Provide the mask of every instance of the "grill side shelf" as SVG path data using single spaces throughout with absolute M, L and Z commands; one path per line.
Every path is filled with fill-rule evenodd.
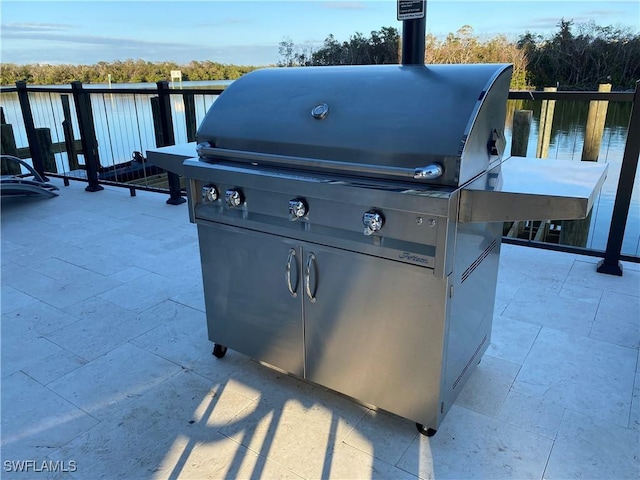
M 459 216 L 459 222 L 495 222 L 529 220 L 569 220 L 586 218 L 606 178 L 608 165 L 590 162 L 576 162 L 518 157 L 510 157 L 501 164 L 477 178 L 461 189 Z
M 166 147 L 160 147 L 147 150 L 147 160 L 151 163 L 169 172 L 175 173 L 181 176 L 184 176 L 183 162 L 187 159 L 192 158 L 197 156 L 196 147 L 196 142 L 189 142 L 191 143 L 174 145 Z

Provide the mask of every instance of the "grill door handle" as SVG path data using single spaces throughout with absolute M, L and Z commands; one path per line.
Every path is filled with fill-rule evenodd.
M 293 298 L 297 297 L 298 272 L 297 267 L 297 263 L 295 258 L 296 256 L 296 252 L 294 248 L 290 248 L 286 266 L 286 282 L 288 290 L 290 294 Z M 291 265 L 293 261 L 296 266 L 296 289 L 294 289 L 291 280 Z
M 315 292 L 312 293 L 311 288 L 311 281 L 310 279 L 311 275 L 311 271 L 312 265 L 314 270 L 314 277 L 316 276 L 315 261 L 316 258 L 314 253 L 310 253 L 307 258 L 306 266 L 305 271 L 305 285 L 306 293 L 309 299 L 312 303 L 316 302 Z

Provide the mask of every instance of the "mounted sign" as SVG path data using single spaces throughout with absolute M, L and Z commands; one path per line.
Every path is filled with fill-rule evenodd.
M 397 18 L 399 21 L 420 19 L 425 17 L 426 6 L 426 2 L 423 0 L 398 0 L 397 7 Z

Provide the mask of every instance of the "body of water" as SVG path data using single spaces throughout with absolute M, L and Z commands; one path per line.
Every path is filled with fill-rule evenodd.
M 132 160 L 133 151 L 145 152 L 156 146 L 151 109 L 152 92 L 135 94 L 114 93 L 95 93 L 91 95 L 101 166 L 108 167 Z M 626 139 L 631 105 L 627 103 L 611 102 L 608 107 L 606 122 L 598 161 L 609 164 L 608 177 L 593 209 L 591 228 L 587 247 L 601 250 L 605 249 Z M 548 158 L 569 161 L 580 161 L 589 102 L 557 101 L 555 111 Z M 36 127 L 50 128 L 53 143 L 64 141 L 62 126 L 63 116 L 60 93 L 30 93 L 30 100 Z M 623 254 L 640 255 L 640 180 L 636 174 L 632 201 L 623 246 Z M 507 140 L 506 153 L 511 149 L 511 120 L 514 109 L 533 110 L 534 116 L 527 153 L 531 157 L 535 158 L 541 102 L 529 101 L 509 101 L 505 132 Z M 13 125 L 17 146 L 23 147 L 28 145 L 16 93 L 2 93 L 1 100 L 7 123 Z M 187 143 L 187 133 L 183 100 L 180 95 L 172 95 L 171 102 L 176 143 Z M 217 95 L 195 95 L 197 126 L 201 123 L 207 111 L 216 99 Z M 233 81 L 215 81 L 211 82 L 182 82 L 182 89 L 226 87 Z M 124 88 L 156 89 L 154 83 L 136 83 L 132 84 L 112 84 L 111 89 Z M 65 153 L 55 155 L 58 171 L 62 173 L 70 171 Z M 80 138 L 71 95 L 69 89 L 75 138 Z M 97 85 L 85 85 L 86 89 L 109 88 L 107 84 Z M 172 86 L 177 88 L 181 85 L 176 81 Z

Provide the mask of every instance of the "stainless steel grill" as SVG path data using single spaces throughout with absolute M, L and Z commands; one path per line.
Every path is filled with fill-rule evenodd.
M 187 177 L 190 217 L 198 226 L 209 337 L 219 358 L 229 347 L 292 374 L 417 422 L 426 435 L 435 432 L 490 342 L 503 221 L 585 218 L 606 175 L 606 165 L 503 157 L 506 104 L 512 67 L 506 65 L 408 65 L 267 69 L 251 73 L 234 82 L 214 103 L 199 129 L 196 144 L 162 148 L 148 152 L 149 161 Z

